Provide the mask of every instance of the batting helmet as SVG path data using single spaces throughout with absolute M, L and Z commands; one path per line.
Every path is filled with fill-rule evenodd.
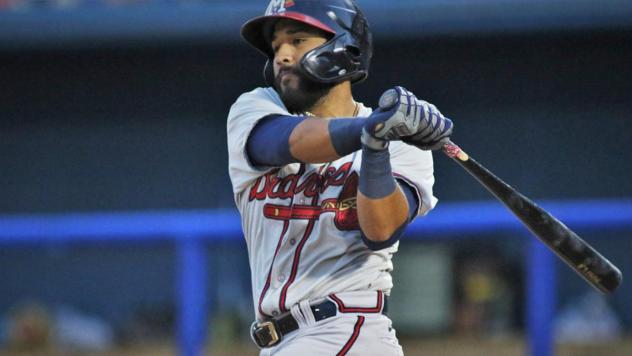
M 312 79 L 321 83 L 339 83 L 349 79 L 353 84 L 363 80 L 367 77 L 372 53 L 372 38 L 366 18 L 357 5 L 354 0 L 271 0 L 264 15 L 247 21 L 242 27 L 241 32 L 242 37 L 250 44 L 269 58 L 264 69 L 264 77 L 269 85 L 274 84 L 273 61 L 274 53 L 270 45 L 270 40 L 274 23 L 281 19 L 289 19 L 309 25 L 324 31 L 332 36 L 326 43 L 306 53 L 300 61 L 299 68 Z

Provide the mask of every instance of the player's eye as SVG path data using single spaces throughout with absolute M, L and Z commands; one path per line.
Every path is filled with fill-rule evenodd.
M 293 39 L 293 42 L 292 42 L 294 46 L 297 46 L 304 42 L 306 40 L 303 38 L 297 38 Z

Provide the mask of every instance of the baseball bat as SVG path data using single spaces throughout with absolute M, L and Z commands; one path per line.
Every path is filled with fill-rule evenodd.
M 531 200 L 506 183 L 468 155 L 452 142 L 448 141 L 443 147 L 443 152 L 461 166 L 502 203 L 542 242 L 590 284 L 603 293 L 611 293 L 621 284 L 622 275 L 619 269 L 564 224 Z M 379 108 L 386 111 L 398 102 L 400 95 L 395 89 L 389 89 L 379 99 Z
M 603 293 L 611 293 L 621 284 L 622 275 L 619 269 L 564 224 L 531 200 L 506 183 L 464 152 L 455 143 L 449 142 L 443 146 L 443 152 L 461 166 L 502 203 L 543 243 L 556 254 L 591 285 Z

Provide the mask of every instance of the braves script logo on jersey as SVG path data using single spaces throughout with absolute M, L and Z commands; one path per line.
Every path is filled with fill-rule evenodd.
M 271 1 L 265 13 L 265 15 L 277 14 L 286 11 L 286 8 L 294 6 L 294 1 L 292 0 L 275 0 Z
M 275 169 L 267 174 L 258 178 L 252 186 L 249 193 L 249 201 L 269 199 L 293 200 L 295 195 L 302 194 L 307 198 L 313 198 L 313 205 L 304 205 L 300 204 L 284 205 L 268 203 L 264 205 L 263 213 L 266 218 L 277 220 L 300 219 L 310 219 L 317 220 L 322 213 L 331 212 L 335 214 L 334 222 L 339 230 L 358 230 L 359 226 L 357 218 L 356 199 L 358 180 L 357 172 L 351 172 L 352 162 L 348 162 L 338 168 L 328 167 L 324 173 L 313 172 L 305 176 L 302 166 L 297 174 L 290 174 L 284 177 L 278 177 L 279 170 Z M 330 186 L 344 186 L 337 198 L 331 198 L 325 199 L 318 204 L 318 199 Z

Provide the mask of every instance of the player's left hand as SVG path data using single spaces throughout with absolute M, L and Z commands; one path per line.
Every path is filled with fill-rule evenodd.
M 380 108 L 396 106 L 401 106 L 404 100 L 408 102 L 408 114 L 412 111 L 414 115 L 418 117 L 418 123 L 414 133 L 401 137 L 401 141 L 415 146 L 423 150 L 437 150 L 442 148 L 444 144 L 448 142 L 453 130 L 453 124 L 451 120 L 443 116 L 439 110 L 434 105 L 423 100 L 417 99 L 415 95 L 401 87 L 397 87 L 384 93 L 379 102 Z M 398 105 L 392 104 L 397 103 Z
M 385 92 L 380 98 L 379 107 L 369 118 L 369 122 L 365 127 L 362 134 L 362 142 L 370 147 L 379 146 L 374 142 L 383 143 L 382 149 L 387 147 L 387 140 L 400 140 L 425 150 L 439 149 L 448 141 L 451 134 L 453 125 L 451 121 L 443 116 L 434 105 L 418 99 L 414 94 L 402 87 L 398 86 Z
M 453 130 L 453 122 L 448 118 L 444 117 L 438 109 L 432 104 L 422 101 L 423 109 L 425 113 L 422 122 L 420 130 L 411 136 L 403 137 L 402 141 L 408 144 L 413 145 L 423 150 L 436 150 L 440 149 L 448 142 Z

